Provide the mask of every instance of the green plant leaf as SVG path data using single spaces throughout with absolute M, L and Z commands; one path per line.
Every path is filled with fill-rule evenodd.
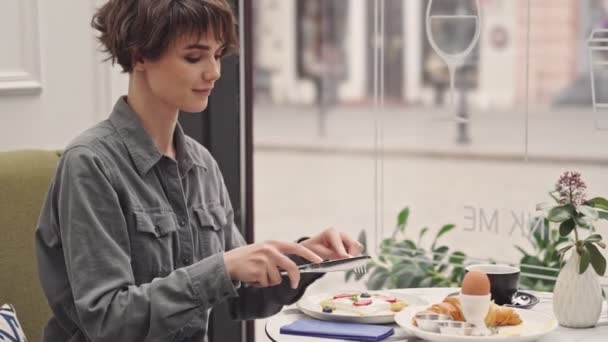
M 435 246 L 439 238 L 450 231 L 455 228 L 455 225 L 453 224 L 446 224 L 440 229 L 435 238 L 431 246 L 431 250 L 435 249 Z
M 405 239 L 407 240 L 403 240 L 402 243 L 409 248 L 413 250 L 417 250 L 418 248 L 416 244 L 413 240 L 409 239 Z
M 412 282 L 415 278 L 415 274 L 416 273 L 411 270 L 405 270 L 395 275 L 396 279 L 395 282 L 397 288 L 406 288 L 411 287 Z
M 457 251 L 452 253 L 449 259 L 449 263 L 455 265 L 461 265 L 463 264 L 466 257 L 465 253 L 464 253 L 460 251 Z
M 387 238 L 382 240 L 380 247 L 381 254 L 386 258 L 390 257 L 391 255 L 395 254 L 395 246 L 396 240 L 391 238 Z
M 411 261 L 407 260 L 402 260 L 401 262 L 394 264 L 391 270 L 392 273 L 398 273 L 402 271 L 402 270 L 406 270 L 411 268 Z
M 400 258 L 398 259 L 403 259 L 410 256 L 409 247 L 406 247 L 403 241 L 401 241 L 396 244 L 391 252 L 394 256 Z
M 548 220 L 554 222 L 562 222 L 575 216 L 575 212 L 574 207 L 570 204 L 566 204 L 564 205 L 555 207 L 550 210 L 547 216 Z
M 442 227 L 436 237 L 436 239 L 437 239 L 448 232 L 455 228 L 455 225 L 453 224 L 447 224 Z
M 579 206 L 576 206 L 576 210 L 583 215 L 591 219 L 592 220 L 597 220 L 599 215 L 598 211 L 592 207 L 583 205 Z
M 427 272 L 433 268 L 433 265 L 431 261 L 428 256 L 424 254 L 420 254 L 419 256 L 418 254 L 415 261 L 413 261 L 415 266 L 419 269 L 424 272 Z
M 428 231 L 430 229 L 427 227 L 423 227 L 425 228 L 422 228 L 419 234 L 418 244 L 421 244 L 421 242 L 424 236 Z
M 583 216 L 578 216 L 580 217 L 574 217 L 575 222 L 577 226 L 582 228 L 589 229 L 593 227 L 592 225 L 592 221 L 588 218 Z
M 434 274 L 432 274 L 431 277 L 431 287 L 445 287 L 446 279 L 440 275 Z
M 598 213 L 598 218 L 601 219 L 608 220 L 608 212 L 606 211 L 599 210 Z
M 389 273 L 387 269 L 378 267 L 374 270 L 370 276 L 370 277 L 367 282 L 367 287 L 371 290 L 376 290 L 381 289 L 383 288 L 385 283 L 389 276 Z
M 401 288 L 408 287 L 411 282 L 417 274 L 417 269 L 413 267 L 410 262 L 406 263 L 403 263 L 392 268 L 392 276 L 394 279 L 394 283 L 397 288 Z
M 594 234 L 585 239 L 585 243 L 596 242 L 598 242 L 602 240 L 602 236 L 599 234 Z
M 439 261 L 443 259 L 446 255 L 449 250 L 449 247 L 445 246 L 441 246 L 433 250 L 433 260 L 435 261 Z
M 411 278 L 406 281 L 402 279 L 399 280 L 401 280 L 399 288 L 419 288 L 423 286 L 421 286 L 421 282 L 424 278 L 425 280 L 425 275 L 419 272 L 418 273 L 414 273 L 414 274 Z
M 542 249 L 546 248 L 549 242 L 550 238 L 549 222 L 546 218 L 538 217 L 532 221 L 531 229 L 533 229 L 533 233 L 532 235 L 534 239 L 533 243 L 536 243 L 536 249 L 542 250 Z
M 543 289 L 548 287 L 552 288 L 555 281 L 542 278 L 540 279 L 536 276 L 542 276 L 555 277 L 557 273 L 556 271 L 536 268 L 535 266 L 547 267 L 551 266 L 546 264 L 536 256 L 527 256 L 522 258 L 520 262 L 521 276 L 521 285 L 529 289 L 538 290 Z
M 561 236 L 568 236 L 572 231 L 575 227 L 576 224 L 575 223 L 574 219 L 571 218 L 566 220 L 561 223 L 559 228 L 559 232 Z
M 606 259 L 593 243 L 589 242 L 585 244 L 589 252 L 591 265 L 592 265 L 595 271 L 599 276 L 603 276 L 606 271 Z
M 596 197 L 586 202 L 588 204 L 593 207 L 608 211 L 608 200 L 604 198 L 600 197 Z
M 521 257 L 520 264 L 521 273 L 537 273 L 537 269 L 529 266 L 543 266 L 542 262 L 538 257 L 534 256 L 526 256 L 522 258 Z
M 398 215 L 397 222 L 397 228 L 398 226 L 400 232 L 403 233 L 406 227 L 408 221 L 409 215 L 409 207 L 405 207 Z
M 399 251 L 403 251 L 403 255 L 406 255 L 412 257 L 418 254 L 417 253 L 418 248 L 415 243 L 411 240 L 405 240 L 398 243 L 397 246 L 399 249 Z
M 586 271 L 590 264 L 590 254 L 587 248 L 582 248 L 582 253 L 580 257 L 580 263 L 579 270 L 579 274 L 583 274 Z
M 452 271 L 450 278 L 451 281 L 456 284 L 460 284 L 461 283 L 464 276 L 465 272 L 464 268 L 460 267 L 455 267 Z

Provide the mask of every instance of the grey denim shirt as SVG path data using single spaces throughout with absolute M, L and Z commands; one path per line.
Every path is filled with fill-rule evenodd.
M 174 134 L 176 160 L 163 156 L 123 97 L 116 104 L 110 118 L 89 129 L 69 144 L 61 158 L 40 216 L 35 238 L 40 280 L 53 313 L 44 330 L 44 342 L 191 341 L 206 341 L 209 310 L 222 301 L 228 300 L 231 316 L 235 319 L 249 319 L 270 316 L 301 297 L 305 289 L 317 276 L 303 275 L 299 288 L 292 290 L 286 277 L 281 285 L 262 289 L 233 282 L 227 273 L 222 252 L 244 245 L 244 241 L 234 223 L 234 213 L 218 165 L 206 149 L 183 133 L 178 124 Z

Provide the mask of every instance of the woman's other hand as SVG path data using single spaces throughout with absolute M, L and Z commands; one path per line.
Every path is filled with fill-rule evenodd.
M 301 244 L 321 257 L 326 260 L 342 259 L 360 255 L 363 250 L 363 245 L 346 234 L 347 233 L 340 232 L 333 228 L 329 228 L 314 236 L 301 242 Z

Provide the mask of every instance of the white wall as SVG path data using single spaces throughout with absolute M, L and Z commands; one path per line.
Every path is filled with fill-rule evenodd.
M 108 63 L 103 64 L 90 22 L 94 8 L 104 0 L 89 0 L 85 1 L 63 0 L 44 1 L 40 0 L 1 0 L 0 5 L 0 68 L 0 150 L 34 148 L 53 149 L 62 148 L 80 132 L 108 116 L 115 98 L 124 88 L 122 84 L 124 79 L 115 76 Z

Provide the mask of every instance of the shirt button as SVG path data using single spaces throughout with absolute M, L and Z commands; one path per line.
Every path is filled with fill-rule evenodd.
M 186 223 L 185 220 L 180 220 L 179 222 L 179 226 L 182 227 L 184 227 Z
M 190 263 L 190 258 L 186 257 L 182 259 L 183 264 L 186 266 L 188 266 Z

